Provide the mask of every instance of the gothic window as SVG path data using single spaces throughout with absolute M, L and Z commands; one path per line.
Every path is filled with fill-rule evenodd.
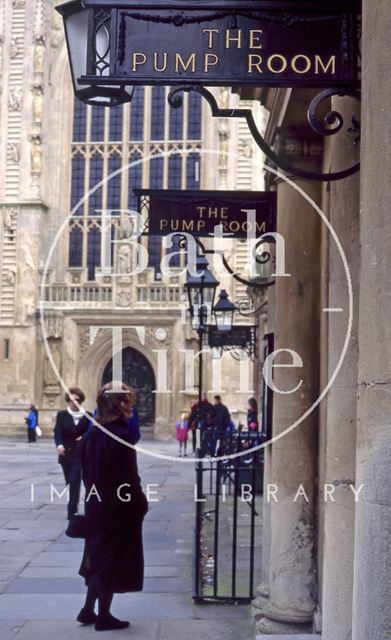
M 72 163 L 70 207 L 75 207 L 85 194 L 103 180 L 103 184 L 86 198 L 74 213 L 70 224 L 69 235 L 68 267 L 84 269 L 88 280 L 93 281 L 101 265 L 101 255 L 102 251 L 100 210 L 137 209 L 137 199 L 133 190 L 138 188 L 173 189 L 200 189 L 201 125 L 201 99 L 200 95 L 186 94 L 181 109 L 171 109 L 167 101 L 168 87 L 136 87 L 131 103 L 109 109 L 93 106 L 87 106 L 75 99 L 73 113 L 73 138 L 71 147 Z M 150 266 L 156 279 L 160 279 L 160 263 L 162 255 L 161 237 L 144 237 L 142 241 L 150 250 Z M 119 212 L 115 213 L 112 224 L 112 237 L 119 222 Z M 179 266 L 179 257 L 171 260 L 171 266 Z M 117 176 L 109 177 L 118 170 Z M 144 157 L 152 160 L 143 162 Z

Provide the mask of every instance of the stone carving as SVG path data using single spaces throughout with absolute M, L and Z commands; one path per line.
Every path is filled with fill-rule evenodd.
M 14 229 L 16 219 L 17 215 L 17 210 L 12 208 L 6 208 L 4 212 L 3 221 L 3 225 L 5 230 L 9 231 L 13 231 Z
M 55 311 L 47 311 L 44 316 L 44 320 L 46 336 L 48 338 L 53 338 L 57 339 L 62 337 L 63 333 L 63 315 Z
M 52 48 L 57 48 L 62 41 L 63 38 L 62 33 L 62 20 L 60 15 L 55 11 L 53 11 L 53 18 L 52 22 L 51 35 L 50 44 Z
M 44 387 L 53 386 L 58 386 L 59 383 L 57 375 L 49 359 L 48 355 L 46 355 L 44 365 Z M 49 347 L 52 357 L 54 363 L 57 369 L 59 374 L 61 375 L 62 358 L 61 353 L 59 346 L 50 341 Z
M 253 150 L 250 141 L 243 138 L 239 140 L 238 146 L 241 153 L 244 157 L 249 159 L 251 158 L 253 154 Z
M 90 346 L 90 330 L 88 326 L 82 326 L 79 330 L 79 352 L 80 360 L 84 357 L 86 353 Z
M 22 88 L 20 87 L 13 87 L 9 92 L 9 96 L 8 100 L 9 108 L 12 111 L 20 111 L 21 107 L 22 97 Z
M 124 308 L 129 306 L 131 302 L 131 293 L 129 289 L 120 289 L 117 293 L 116 298 L 116 302 L 117 306 Z
M 25 5 L 25 0 L 12 0 L 12 4 L 13 8 L 17 9 L 19 8 L 23 8 Z
M 41 136 L 35 133 L 30 136 L 31 144 L 32 142 L 31 151 L 31 173 L 39 175 L 41 172 Z
M 126 215 L 121 218 L 120 226 L 118 231 L 118 235 L 120 240 L 132 238 L 134 231 L 134 222 L 132 218 L 131 218 L 127 215 Z
M 35 271 L 35 265 L 31 250 L 31 242 L 28 241 L 26 237 L 23 240 L 21 248 L 21 271 L 24 276 L 26 276 L 30 270 L 33 274 Z
M 158 327 L 160 328 L 153 327 L 149 327 L 146 331 L 146 336 L 153 340 L 157 342 L 160 347 L 165 346 L 170 346 L 172 343 L 172 336 L 170 333 L 168 328 L 164 327 Z
M 34 72 L 37 73 L 42 74 L 44 70 L 44 64 L 45 42 L 45 36 L 41 33 L 36 33 L 34 36 L 34 40 L 35 44 L 33 58 Z
M 12 37 L 10 43 L 10 57 L 11 59 L 15 59 L 20 54 L 21 50 L 21 46 L 20 39 L 16 37 Z
M 12 163 L 17 164 L 19 163 L 20 159 L 20 147 L 19 143 L 13 142 L 7 144 L 7 160 Z
M 139 284 L 146 284 L 147 282 L 147 274 L 143 272 L 143 273 L 138 274 L 138 276 L 137 276 Z
M 118 273 L 122 275 L 128 275 L 131 271 L 131 260 L 132 256 L 131 247 L 127 244 L 122 244 L 119 249 L 118 254 Z
M 16 269 L 17 268 L 13 267 L 8 269 L 4 272 L 4 279 L 6 283 L 10 286 L 14 286 L 15 285 L 16 277 Z
M 41 84 L 35 83 L 32 89 L 33 99 L 33 121 L 36 123 L 41 123 L 42 119 L 43 105 L 43 88 Z

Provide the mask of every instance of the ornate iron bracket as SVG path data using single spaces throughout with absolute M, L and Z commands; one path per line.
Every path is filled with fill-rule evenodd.
M 182 93 L 191 91 L 199 93 L 209 104 L 213 117 L 228 118 L 244 118 L 257 145 L 270 161 L 277 167 L 286 173 L 305 179 L 321 181 L 336 181 L 352 175 L 359 171 L 361 163 L 357 162 L 340 171 L 324 173 L 310 171 L 294 166 L 273 151 L 260 132 L 254 119 L 251 109 L 247 108 L 220 108 L 215 97 L 210 90 L 204 87 L 182 85 L 183 86 L 172 88 L 168 96 L 168 102 L 172 108 L 181 108 L 183 100 Z M 307 114 L 309 124 L 314 131 L 323 136 L 335 135 L 342 129 L 344 122 L 342 114 L 334 110 L 329 111 L 324 117 L 322 123 L 318 118 L 318 109 L 323 101 L 333 96 L 349 96 L 360 101 L 360 92 L 353 89 L 342 89 L 330 88 L 319 93 L 310 103 Z M 356 135 L 355 145 L 359 139 L 359 124 L 356 118 L 352 115 L 352 127 L 348 128 L 348 132 Z
M 266 289 L 275 284 L 275 279 L 269 279 L 265 280 L 258 277 L 247 280 L 238 275 L 229 264 L 222 252 L 219 253 L 224 267 L 231 276 L 237 281 L 249 287 L 252 287 L 256 289 Z M 273 259 L 269 252 L 264 251 L 262 254 L 256 256 L 256 262 L 263 265 Z M 207 249 L 203 243 L 199 238 L 194 237 L 196 244 L 200 247 L 201 251 L 204 255 L 215 255 L 214 249 Z M 179 241 L 178 246 L 184 249 L 186 248 L 186 238 L 182 236 Z M 261 239 L 255 243 L 254 249 L 256 250 L 265 240 Z M 250 313 L 246 314 L 241 312 L 241 315 L 253 315 Z M 175 235 L 180 235 L 179 233 Z

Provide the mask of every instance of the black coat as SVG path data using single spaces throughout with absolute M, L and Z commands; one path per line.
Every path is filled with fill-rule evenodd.
M 54 431 L 54 438 L 56 446 L 63 445 L 65 449 L 65 456 L 59 456 L 59 463 L 63 463 L 65 460 L 71 462 L 78 459 L 79 454 L 80 442 L 79 437 L 84 435 L 88 429 L 90 416 L 82 416 L 77 425 L 76 426 L 71 415 L 67 410 L 62 410 L 57 413 Z
M 116 440 L 97 427 L 93 427 L 83 439 L 81 449 L 82 473 L 86 491 L 85 512 L 88 530 L 82 563 L 79 572 L 85 579 L 87 586 L 91 584 L 99 591 L 107 591 L 118 593 L 141 591 L 143 587 L 144 567 L 142 536 L 142 521 L 148 509 L 147 500 L 142 491 L 137 465 L 137 458 L 135 450 Z M 129 437 L 125 423 L 116 422 L 104 426 L 114 434 L 129 443 Z M 118 490 L 121 497 L 131 496 L 131 500 L 127 502 L 121 501 L 118 496 Z

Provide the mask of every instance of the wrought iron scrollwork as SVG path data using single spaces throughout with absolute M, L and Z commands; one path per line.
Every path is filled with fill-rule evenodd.
M 265 289 L 276 284 L 274 279 L 267 280 L 257 277 L 249 279 L 248 280 L 238 275 L 230 265 L 222 252 L 220 252 L 220 257 L 223 265 L 227 272 L 237 281 L 244 285 L 258 289 Z M 192 236 L 204 255 L 214 255 L 214 249 L 207 249 L 202 241 L 198 237 Z M 261 254 L 256 255 L 256 262 L 264 264 L 268 262 L 272 257 L 268 252 L 265 251 Z M 186 250 L 187 246 L 187 241 L 186 237 L 182 235 L 179 232 L 174 235 L 179 236 L 177 248 L 181 250 Z M 265 241 L 261 239 L 255 244 L 255 249 Z
M 168 96 L 168 101 L 171 107 L 176 108 L 182 107 L 183 93 L 193 91 L 199 93 L 209 104 L 213 117 L 232 118 L 244 118 L 257 145 L 266 156 L 276 167 L 289 174 L 305 179 L 321 181 L 336 181 L 352 175 L 359 171 L 360 163 L 356 162 L 343 170 L 326 173 L 310 171 L 293 165 L 287 160 L 276 153 L 265 140 L 258 128 L 250 108 L 220 108 L 215 97 L 211 91 L 204 87 L 182 85 L 172 89 Z M 343 97 L 348 96 L 360 101 L 360 94 L 357 90 L 330 88 L 319 93 L 311 102 L 307 114 L 309 124 L 315 132 L 323 136 L 329 136 L 337 134 L 342 128 L 344 123 L 342 114 L 334 110 L 328 112 L 321 123 L 318 119 L 317 114 L 319 106 L 324 100 L 333 96 Z M 356 118 L 352 115 L 352 122 L 353 128 L 347 129 L 351 133 L 359 133 L 359 124 Z M 357 136 L 355 142 L 359 141 Z

